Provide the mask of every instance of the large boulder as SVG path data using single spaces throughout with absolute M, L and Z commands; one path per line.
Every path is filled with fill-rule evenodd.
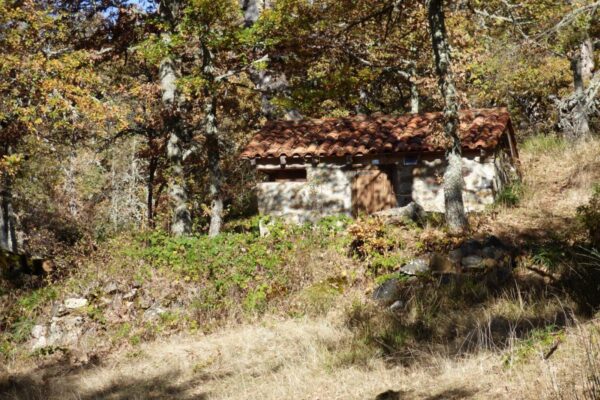
M 401 267 L 399 271 L 407 275 L 417 275 L 425 273 L 429 271 L 430 263 L 430 258 L 424 256 L 422 257 L 416 258 L 410 261 Z
M 374 290 L 373 295 L 372 294 L 373 299 L 382 304 L 387 305 L 391 304 L 398 299 L 401 293 L 400 282 L 397 278 L 391 278 L 386 281 Z
M 462 267 L 467 270 L 472 269 L 484 268 L 483 258 L 477 255 L 469 255 L 467 256 L 462 258 L 461 263 Z
M 425 218 L 425 212 L 421 206 L 414 202 L 412 202 L 407 205 L 403 207 L 392 208 L 376 212 L 373 215 L 380 217 L 385 220 L 389 223 L 394 224 L 401 224 L 407 221 L 405 220 L 419 221 Z
M 83 298 L 68 298 L 64 301 L 64 305 L 66 309 L 76 309 L 81 308 L 87 306 L 88 302 L 87 299 Z
M 457 262 L 447 255 L 439 253 L 431 253 L 412 260 L 400 267 L 399 272 L 411 276 L 424 274 L 429 272 L 436 273 L 454 273 L 459 272 L 459 268 L 460 262 Z
M 480 240 L 474 239 L 467 239 L 457 248 L 449 252 L 448 257 L 466 270 L 488 269 L 498 267 L 512 267 L 515 251 L 513 247 L 505 243 L 497 237 L 492 235 Z

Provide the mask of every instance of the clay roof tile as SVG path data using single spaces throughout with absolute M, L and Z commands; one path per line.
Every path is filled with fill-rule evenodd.
M 417 151 L 428 152 L 444 150 L 449 143 L 444 133 L 443 115 L 440 111 L 421 114 L 410 114 L 397 117 L 388 115 L 378 114 L 369 116 L 359 115 L 336 119 L 332 118 L 313 120 L 289 121 L 270 121 L 257 133 L 241 153 L 242 158 L 293 156 L 335 156 L 391 153 L 407 151 Z M 500 137 L 505 133 L 510 122 L 510 116 L 507 109 L 502 108 L 484 109 L 464 110 L 459 112 L 459 132 L 463 148 L 470 149 L 492 149 L 500 142 Z

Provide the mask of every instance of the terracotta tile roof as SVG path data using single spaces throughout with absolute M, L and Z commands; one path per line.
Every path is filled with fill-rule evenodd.
M 400 152 L 429 152 L 444 151 L 449 143 L 443 131 L 443 117 L 441 112 L 405 115 L 398 117 L 379 114 L 368 116 L 360 115 L 341 118 L 330 118 L 294 121 L 273 121 L 266 124 L 254 137 L 241 153 L 241 158 L 270 158 L 284 155 L 288 157 L 320 157 L 353 155 L 384 154 Z M 492 149 L 497 145 L 510 123 L 510 117 L 507 108 L 477 109 L 460 111 L 460 124 L 459 131 L 464 149 Z

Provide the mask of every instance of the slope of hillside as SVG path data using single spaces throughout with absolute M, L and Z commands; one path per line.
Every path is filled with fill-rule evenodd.
M 425 277 L 405 293 L 401 311 L 393 311 L 372 301 L 373 288 L 396 275 L 397 264 L 432 246 L 449 246 L 443 232 L 432 222 L 423 227 L 409 226 L 384 232 L 370 243 L 368 233 L 377 222 L 363 220 L 358 228 L 345 229 L 346 221 L 328 220 L 312 231 L 274 225 L 269 239 L 233 233 L 218 240 L 219 252 L 204 238 L 173 242 L 160 235 L 145 236 L 142 247 L 137 239 L 124 238 L 101 249 L 78 271 L 40 288 L 3 296 L 5 326 L 13 325 L 2 333 L 0 343 L 5 364 L 0 371 L 0 399 L 375 399 L 481 399 L 598 398 L 600 374 L 599 322 L 594 311 L 585 310 L 573 289 L 573 274 L 586 236 L 576 217 L 576 208 L 588 202 L 594 183 L 600 181 L 600 141 L 591 141 L 572 147 L 553 139 L 539 138 L 527 142 L 521 149 L 523 184 L 511 194 L 518 205 L 497 207 L 473 219 L 474 236 L 494 235 L 518 247 L 517 267 L 512 280 L 489 288 L 489 282 L 467 281 L 445 286 Z M 40 325 L 69 319 L 78 336 L 70 343 L 67 326 L 60 342 L 39 346 Z M 366 258 L 351 254 L 357 235 L 367 239 Z M 56 311 L 70 299 L 85 301 L 85 305 Z M 590 266 L 600 262 L 597 255 L 585 253 Z M 230 226 L 231 232 L 247 230 L 247 226 Z

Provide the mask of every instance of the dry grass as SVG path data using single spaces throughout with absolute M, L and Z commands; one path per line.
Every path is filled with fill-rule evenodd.
M 576 208 L 589 201 L 594 183 L 600 182 L 600 139 L 592 139 L 570 146 L 558 139 L 546 139 L 542 136 L 530 139 L 523 147 L 520 156 L 524 187 L 524 193 L 518 207 L 511 209 L 505 209 L 497 214 L 495 221 L 487 228 L 501 236 L 514 238 L 517 243 L 519 235 L 542 238 L 550 232 L 566 234 L 571 233 Z
M 299 300 L 313 299 L 315 311 L 300 310 L 313 317 L 298 318 L 267 316 L 252 323 L 224 327 L 209 335 L 184 334 L 132 347 L 101 357 L 85 356 L 76 363 L 60 353 L 44 358 L 44 364 L 11 366 L 0 380 L 0 399 L 265 399 L 374 399 L 380 392 L 393 391 L 401 399 L 600 399 L 600 322 L 595 319 L 580 323 L 574 320 L 571 303 L 546 290 L 542 279 L 530 286 L 505 290 L 487 297 L 485 302 L 454 310 L 453 298 L 441 297 L 433 287 L 430 298 L 420 298 L 410 310 L 427 309 L 427 301 L 435 302 L 440 311 L 435 319 L 428 322 L 432 328 L 429 338 L 404 344 L 411 362 L 400 363 L 364 343 L 359 327 L 348 323 L 348 312 L 358 304 L 369 307 L 368 288 L 358 285 L 336 295 L 313 286 L 297 295 Z M 576 237 L 575 208 L 587 201 L 593 183 L 600 181 L 600 140 L 568 147 L 558 142 L 531 142 L 523 148 L 522 155 L 525 192 L 518 207 L 498 210 L 494 218 L 481 224 L 481 231 L 512 239 L 515 245 L 558 235 L 571 240 Z M 307 283 L 322 281 L 342 273 L 346 266 L 338 263 L 334 254 L 313 252 L 297 262 Z M 385 311 L 379 310 L 374 319 L 364 319 L 375 330 L 390 327 Z M 425 316 L 408 311 L 400 324 L 418 323 Z M 493 324 L 499 320 L 507 322 L 499 341 L 494 334 Z M 443 341 L 449 326 L 458 333 L 453 343 Z M 333 304 L 321 305 L 333 296 Z M 564 317 L 561 321 L 552 320 L 560 315 Z
M 265 320 L 259 325 L 236 327 L 202 337 L 177 337 L 143 346 L 135 353 L 113 355 L 100 365 L 76 371 L 57 370 L 53 377 L 25 370 L 20 380 L 13 381 L 13 389 L 0 394 L 1 399 L 245 399 L 370 399 L 387 390 L 399 391 L 407 399 L 456 399 L 463 398 L 486 399 L 511 399 L 574 398 L 575 393 L 582 394 L 590 384 L 589 373 L 598 373 L 597 349 L 598 325 L 594 323 L 569 329 L 561 339 L 556 350 L 548 360 L 543 359 L 549 350 L 542 345 L 530 344 L 531 351 L 509 368 L 504 361 L 507 353 L 519 348 L 518 344 L 502 353 L 485 351 L 464 358 L 454 359 L 433 354 L 410 367 L 391 366 L 376 357 L 365 367 L 332 367 L 330 360 L 339 347 L 352 333 L 330 319 L 316 320 Z

